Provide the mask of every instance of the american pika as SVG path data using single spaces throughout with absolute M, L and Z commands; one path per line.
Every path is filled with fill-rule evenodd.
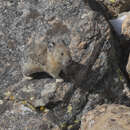
M 41 38 L 42 39 L 33 40 L 35 41 L 28 46 L 29 45 L 27 45 L 23 52 L 22 65 L 22 71 L 24 76 L 29 77 L 30 77 L 31 74 L 38 72 L 46 72 L 54 78 L 59 79 L 59 74 L 61 71 L 63 69 L 69 64 L 71 63 L 71 57 L 69 49 L 66 46 L 63 41 L 51 42 L 49 43 L 45 41 Z

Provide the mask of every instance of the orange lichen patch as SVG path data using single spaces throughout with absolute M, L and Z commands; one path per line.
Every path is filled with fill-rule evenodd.
M 40 108 L 40 111 L 44 111 L 45 109 L 44 105 L 43 107 L 42 105 Z
M 9 98 L 9 100 L 14 101 L 15 99 L 15 98 L 12 94 Z

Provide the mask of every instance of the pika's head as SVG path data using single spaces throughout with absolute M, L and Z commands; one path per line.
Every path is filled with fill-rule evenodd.
M 72 60 L 71 55 L 69 49 L 63 42 L 57 43 L 52 42 L 52 44 L 51 42 L 48 48 L 49 52 L 49 56 L 50 54 L 53 59 L 51 60 L 55 61 L 55 62 L 63 67 L 64 67 L 70 64 Z

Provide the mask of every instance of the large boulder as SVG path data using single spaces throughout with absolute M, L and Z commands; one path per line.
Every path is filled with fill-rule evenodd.
M 130 41 L 130 10 L 127 14 L 126 12 L 126 17 L 123 22 L 122 27 L 122 33 L 124 36 L 124 38 L 125 36 L 127 40 Z
M 129 124 L 130 118 L 130 108 L 128 107 L 117 104 L 108 105 L 104 104 L 106 105 L 97 106 L 94 110 L 87 112 L 89 113 L 84 114 L 81 121 L 81 125 L 80 130 L 115 130 L 113 129 L 122 130 L 129 130 L 130 128 L 130 122 Z
M 104 12 L 105 10 L 105 15 L 109 18 L 117 17 L 120 13 L 127 11 L 129 11 L 130 9 L 130 0 L 88 0 L 92 2 L 93 1 L 99 2 L 98 3 L 102 8 Z
M 13 1 L 0 1 L 0 18 L 1 16 L 0 25 L 0 78 L 0 121 L 1 119 L 0 129 L 7 129 L 20 130 L 27 129 L 31 130 L 34 123 L 34 129 L 39 130 L 48 129 L 79 129 L 80 122 L 82 113 L 93 109 L 97 104 L 110 103 L 118 103 L 130 106 L 128 83 L 120 67 L 121 62 L 119 57 L 119 52 L 114 51 L 119 47 L 117 46 L 118 41 L 114 39 L 108 22 L 101 12 L 94 10 L 96 3 L 91 4 L 91 6 L 86 2 L 82 0 L 54 0 L 50 1 L 46 0 L 36 1 L 37 0 L 20 1 L 17 0 Z M 27 80 L 23 78 L 20 64 L 24 48 L 28 42 L 32 33 L 35 33 L 42 37 L 47 36 L 51 40 L 59 39 L 64 41 L 66 45 L 70 50 L 73 62 L 62 71 L 60 76 L 64 79 L 64 82 L 56 82 L 56 80 L 48 76 L 44 73 L 37 73 L 32 80 Z

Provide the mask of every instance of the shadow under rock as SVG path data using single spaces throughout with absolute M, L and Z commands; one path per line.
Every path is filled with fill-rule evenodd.
M 51 78 L 51 79 L 54 78 L 47 73 L 45 72 L 37 72 L 30 75 L 30 77 L 32 77 L 34 79 L 38 79 Z
M 60 76 L 60 77 L 64 79 L 64 81 L 65 81 L 69 82 L 74 83 L 75 88 L 85 89 L 84 88 L 83 86 L 85 85 L 86 87 L 85 82 L 86 82 L 88 78 L 88 74 L 91 73 L 88 71 L 91 71 L 91 68 L 88 68 L 91 66 L 85 66 L 87 65 L 80 64 L 76 62 L 72 62 L 71 64 L 67 66 L 64 70 L 61 71 Z
M 99 0 L 98 2 L 95 0 L 84 0 L 85 3 L 88 4 L 91 9 L 97 12 L 99 12 L 105 16 L 109 19 L 112 17 L 110 13 L 109 12 L 109 11 L 105 5 L 104 5 L 102 1 L 100 2 Z

